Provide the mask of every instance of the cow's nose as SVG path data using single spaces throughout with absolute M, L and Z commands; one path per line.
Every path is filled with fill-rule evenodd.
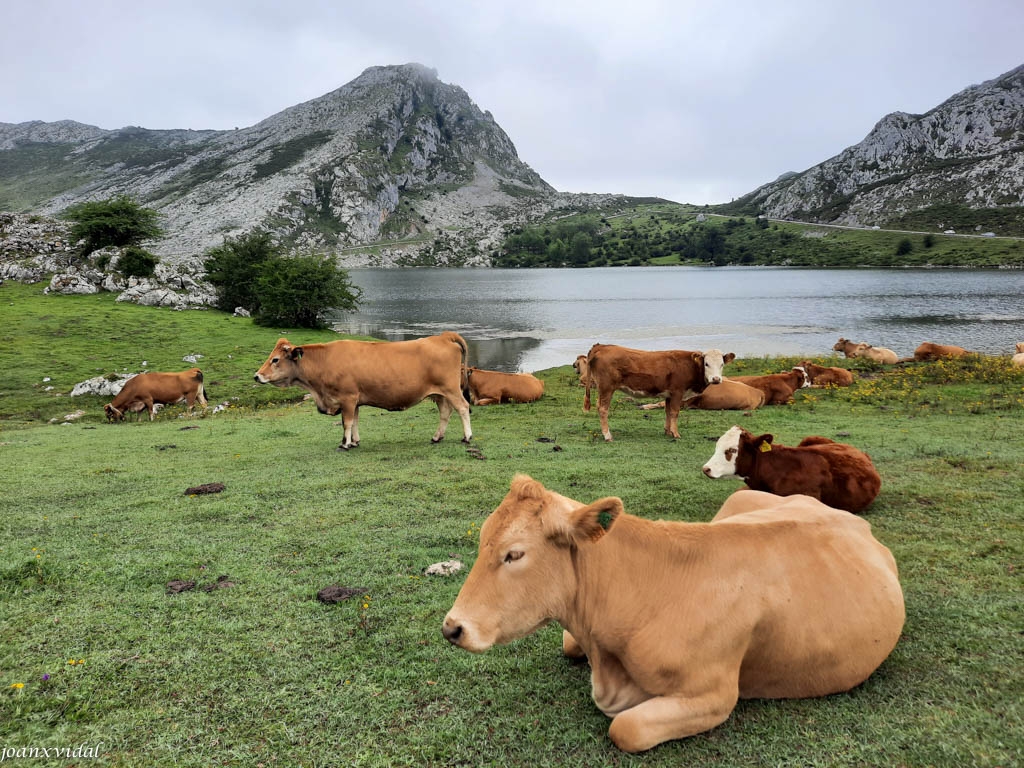
M 706 476 L 711 477 L 711 473 L 712 471 L 710 467 L 709 466 L 705 466 L 701 468 L 703 472 Z
M 721 383 L 721 378 L 716 376 L 717 377 L 712 377 L 711 383 L 713 384 L 717 384 Z
M 450 625 L 447 622 L 442 625 L 442 633 L 445 638 L 453 644 L 458 645 L 463 633 L 463 629 L 460 624 Z
M 256 373 L 253 377 L 255 382 L 259 383 L 260 381 L 259 375 L 257 374 Z

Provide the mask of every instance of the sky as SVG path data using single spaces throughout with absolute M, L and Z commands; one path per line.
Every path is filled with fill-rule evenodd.
M 375 4 L 360 0 L 131 0 L 0 0 L 0 122 L 73 120 L 111 130 L 133 124 L 151 129 L 227 129 L 250 126 L 284 109 L 335 90 L 371 66 L 417 62 L 436 69 L 441 80 L 459 86 L 508 133 L 522 159 L 559 191 L 654 196 L 696 204 L 728 202 L 789 171 L 802 171 L 861 141 L 882 116 L 895 111 L 923 113 L 963 89 L 1024 65 L 1024 0 L 720 0 L 716 2 L 684 0 L 393 0 Z

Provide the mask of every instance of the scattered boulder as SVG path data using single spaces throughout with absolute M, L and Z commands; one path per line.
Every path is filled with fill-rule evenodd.
M 120 392 L 126 382 L 138 374 L 131 373 L 129 374 L 113 374 L 91 378 L 75 385 L 70 394 L 73 397 L 84 395 L 93 395 L 107 397 L 116 397 Z
M 427 575 L 450 576 L 462 570 L 463 564 L 457 560 L 448 560 L 432 564 L 423 571 Z
M 77 410 L 72 413 L 66 414 L 63 418 L 63 423 L 68 424 L 81 418 L 87 414 L 84 410 Z M 50 419 L 48 423 L 52 424 L 61 421 L 61 419 L 55 418 Z
M 183 362 L 196 363 L 205 356 L 197 353 L 184 356 L 182 359 Z
M 234 309 L 233 316 L 238 317 L 244 317 L 246 318 L 251 317 L 251 313 L 243 307 L 239 306 Z
M 44 293 L 56 293 L 66 295 L 82 295 L 99 293 L 99 287 L 82 274 L 69 272 L 54 275 Z

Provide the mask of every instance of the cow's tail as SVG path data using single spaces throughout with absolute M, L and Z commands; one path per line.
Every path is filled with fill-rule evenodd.
M 197 399 L 200 399 L 200 402 L 205 401 L 210 401 L 205 388 L 203 371 L 197 370 L 195 378 L 198 382 L 197 395 Z
M 464 338 L 460 335 L 454 332 L 446 331 L 445 335 L 460 347 L 461 353 L 460 359 L 461 363 L 461 375 L 460 384 L 464 398 L 469 402 L 470 398 L 469 390 L 468 351 L 468 346 Z
M 591 408 L 591 386 L 593 382 L 593 366 L 595 359 L 593 354 L 594 350 L 592 347 L 587 356 L 587 374 L 584 378 L 583 382 L 585 389 L 585 394 L 583 408 L 584 412 L 590 412 Z

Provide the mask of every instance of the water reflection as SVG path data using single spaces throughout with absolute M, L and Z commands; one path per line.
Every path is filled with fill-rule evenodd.
M 992 354 L 1009 354 L 1017 340 L 1024 340 L 1024 272 L 995 270 L 815 270 L 772 268 L 686 268 L 675 267 L 572 270 L 350 270 L 353 281 L 365 291 L 360 312 L 337 319 L 337 330 L 391 340 L 420 337 L 454 329 L 468 339 L 473 364 L 497 370 L 537 370 L 567 364 L 597 341 L 648 349 L 700 349 L 716 347 L 744 356 L 781 355 L 828 355 L 839 335 L 892 348 L 907 357 L 922 340 L 950 343 Z

